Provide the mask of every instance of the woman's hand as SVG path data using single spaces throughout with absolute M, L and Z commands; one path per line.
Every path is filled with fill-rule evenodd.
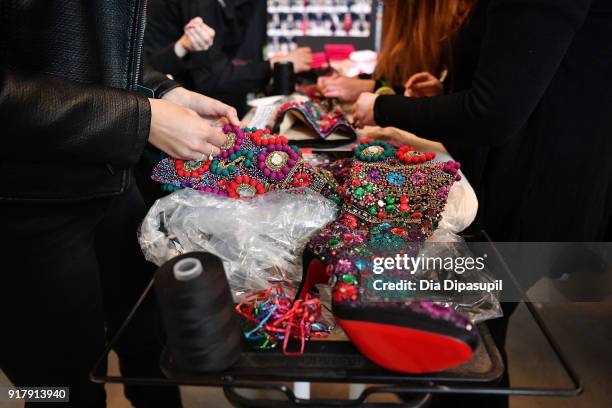
M 151 124 L 148 142 L 173 157 L 186 160 L 206 160 L 210 157 L 220 153 L 220 146 L 227 140 L 221 129 L 213 127 L 195 111 L 179 106 L 169 101 L 157 99 L 149 99 L 151 107 Z
M 365 126 L 371 125 L 375 125 L 374 114 L 374 106 L 376 99 L 379 95 L 372 93 L 362 93 L 357 100 L 353 107 L 353 120 L 357 127 L 361 128 Z
M 188 53 L 193 52 L 204 51 L 211 47 L 214 41 L 215 31 L 210 27 L 204 23 L 201 17 L 196 17 L 191 20 L 188 23 L 184 28 L 184 34 L 175 44 L 174 49 L 175 53 L 179 58 L 183 58 Z
M 288 54 L 283 56 L 276 56 L 271 58 L 270 61 L 272 68 L 276 62 L 289 61 L 293 63 L 294 67 L 294 72 L 297 73 L 303 72 L 309 70 L 312 64 L 312 50 L 308 47 L 301 47 L 296 49 Z
M 402 145 L 413 145 L 415 139 L 419 139 L 413 134 L 393 127 L 389 127 L 367 126 L 357 132 L 359 140 L 365 138 L 370 139 L 387 140 L 395 142 Z
M 178 87 L 166 93 L 162 98 L 164 99 L 194 111 L 203 118 L 211 120 L 225 120 L 230 124 L 234 126 L 241 126 L 240 121 L 237 115 L 236 109 L 219 101 L 195 92 L 190 91 L 182 87 Z
M 317 87 L 322 94 L 326 97 L 337 98 L 342 101 L 348 102 L 352 102 L 356 101 L 361 93 L 374 91 L 375 81 L 371 80 L 355 78 L 351 78 L 339 75 L 332 75 L 334 76 L 320 77 L 317 82 Z
M 410 97 L 427 97 L 441 95 L 444 91 L 444 87 L 441 81 L 429 72 L 421 72 L 411 76 L 404 86 L 405 87 L 405 91 L 404 95 Z

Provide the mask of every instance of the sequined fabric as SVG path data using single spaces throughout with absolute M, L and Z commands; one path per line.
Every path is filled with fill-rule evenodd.
M 325 264 L 333 286 L 332 299 L 334 304 L 353 309 L 389 308 L 400 310 L 406 308 L 412 312 L 447 321 L 463 329 L 473 329 L 468 320 L 451 309 L 423 301 L 411 301 L 410 292 L 384 292 L 373 290 L 373 280 L 382 279 L 388 282 L 398 282 L 405 278 L 411 279 L 411 275 L 405 271 L 387 270 L 382 275 L 374 273 L 374 258 L 400 255 L 417 256 L 422 244 L 437 229 L 451 187 L 458 176 L 459 163 L 432 161 L 434 154 L 417 152 L 413 149 L 397 146 L 391 143 L 365 140 L 356 148 L 354 157 L 330 164 L 326 168 L 338 181 L 342 205 L 338 220 L 325 228 L 308 242 L 306 251 L 308 256 L 314 256 Z
M 310 101 L 304 102 L 290 102 L 285 104 L 280 107 L 276 114 L 274 129 L 278 129 L 286 114 L 294 114 L 304 121 L 309 127 L 313 129 L 320 138 L 325 139 L 337 130 L 341 130 L 345 131 L 354 139 L 356 135 L 354 129 L 349 123 L 345 115 L 341 109 L 337 107 L 333 108 L 327 113 L 322 112 L 314 103 Z
M 297 147 L 289 145 L 287 139 L 274 134 L 269 131 L 245 128 L 243 129 L 226 126 L 224 131 L 228 138 L 227 143 L 221 147 L 222 152 L 212 160 L 195 161 L 164 158 L 153 170 L 152 179 L 165 185 L 167 191 L 182 188 L 189 188 L 235 198 L 251 197 L 275 189 L 303 188 L 312 186 L 314 172 L 311 166 L 303 160 L 301 152 Z

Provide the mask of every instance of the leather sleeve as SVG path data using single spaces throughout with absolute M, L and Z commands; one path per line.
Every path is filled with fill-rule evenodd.
M 174 43 L 173 43 L 155 51 L 148 50 L 147 55 L 147 60 L 151 66 L 158 70 L 160 72 L 175 76 L 183 74 L 190 69 L 190 59 L 188 54 L 182 59 L 178 58 L 174 51 Z
M 147 64 L 145 63 L 143 73 L 143 85 L 152 90 L 156 98 L 162 98 L 165 94 L 171 90 L 181 86 L 178 82 L 170 79 L 161 73 L 155 70 Z
M 533 112 L 552 81 L 576 33 L 582 25 L 589 11 L 592 0 L 491 0 L 487 12 L 487 26 L 482 45 L 478 64 L 472 82 L 472 87 L 464 91 L 428 98 L 410 98 L 398 95 L 377 97 L 374 108 L 374 120 L 380 126 L 394 126 L 414 133 L 422 137 L 444 142 L 453 140 L 460 136 L 462 142 L 478 145 L 494 146 L 505 143 L 517 133 Z
M 142 95 L 112 88 L 86 85 L 49 75 L 43 75 L 22 77 L 0 67 L 0 122 L 3 128 L 0 138 L 0 160 L 53 162 L 62 161 L 80 163 L 103 163 L 123 168 L 131 167 L 137 162 L 147 141 L 150 127 L 151 113 L 149 101 Z

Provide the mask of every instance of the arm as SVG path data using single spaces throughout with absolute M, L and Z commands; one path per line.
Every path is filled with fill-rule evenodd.
M 146 97 L 117 89 L 84 85 L 54 76 L 45 75 L 22 77 L 0 67 L 0 119 L 3 129 L 0 139 L 0 158 L 13 160 L 68 161 L 94 163 L 106 163 L 121 167 L 128 167 L 136 163 L 142 152 L 148 137 L 151 117 L 150 104 Z
M 374 92 L 377 88 L 378 81 L 372 79 L 360 78 L 351 78 L 340 75 L 319 77 L 317 81 L 317 87 L 322 94 L 326 97 L 330 97 L 337 98 L 341 101 L 353 102 L 356 101 L 360 94 L 364 92 Z
M 149 64 L 158 71 L 176 76 L 181 75 L 189 75 L 198 91 L 204 93 L 214 92 L 220 89 L 230 89 L 234 92 L 244 93 L 261 88 L 269 79 L 271 75 L 271 70 L 268 63 L 264 61 L 249 61 L 238 65 L 233 62 L 234 55 L 229 55 L 223 50 L 224 44 L 223 38 L 216 38 L 210 49 L 203 51 L 191 52 L 181 58 L 176 55 L 175 45 L 184 34 L 185 14 L 190 11 L 182 10 L 181 2 L 177 0 L 151 0 L 149 4 L 145 40 L 145 53 Z M 204 16 L 205 23 L 210 21 L 213 25 L 217 18 L 211 5 L 204 2 L 190 12 Z
M 78 163 L 92 163 L 109 164 L 122 168 L 131 167 L 138 161 L 147 141 L 174 157 L 189 159 L 197 159 L 203 155 L 218 154 L 220 145 L 225 142 L 225 138 L 219 129 L 213 128 L 202 117 L 214 119 L 225 117 L 234 125 L 239 125 L 235 109 L 207 97 L 176 87 L 176 83 L 151 72 L 160 82 L 156 93 L 165 91 L 164 100 L 147 98 L 142 95 L 106 87 L 88 86 L 52 76 L 21 77 L 0 69 L 0 119 L 4 130 L 0 136 L 0 160 L 23 161 L 68 161 Z
M 180 84 L 175 81 L 170 79 L 164 75 L 157 71 L 147 64 L 145 64 L 143 71 L 143 85 L 150 89 L 154 92 L 155 97 L 160 98 L 164 97 L 168 92 L 172 90 L 181 86 Z
M 144 48 L 147 62 L 158 71 L 175 76 L 189 69 L 190 63 L 185 59 L 179 58 L 175 52 L 175 44 L 184 34 L 183 30 L 184 22 L 182 19 L 180 9 L 180 2 L 176 0 L 150 0 L 148 8 Z
M 517 133 L 531 115 L 553 78 L 575 34 L 583 22 L 590 6 L 590 0 L 492 0 L 489 6 L 486 31 L 483 41 L 479 63 L 474 75 L 472 88 L 462 92 L 427 98 L 408 98 L 400 96 L 379 96 L 374 103 L 374 119 L 379 126 L 396 126 L 424 137 L 442 141 L 451 140 L 459 135 L 467 142 L 486 145 L 502 144 Z

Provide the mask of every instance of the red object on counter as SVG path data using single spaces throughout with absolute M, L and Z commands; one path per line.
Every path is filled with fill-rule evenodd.
M 325 52 L 317 52 L 312 54 L 312 68 L 315 68 L 327 66 L 327 57 Z
M 324 47 L 327 58 L 331 61 L 336 61 L 348 59 L 351 53 L 355 51 L 354 45 L 348 44 L 326 44 Z

